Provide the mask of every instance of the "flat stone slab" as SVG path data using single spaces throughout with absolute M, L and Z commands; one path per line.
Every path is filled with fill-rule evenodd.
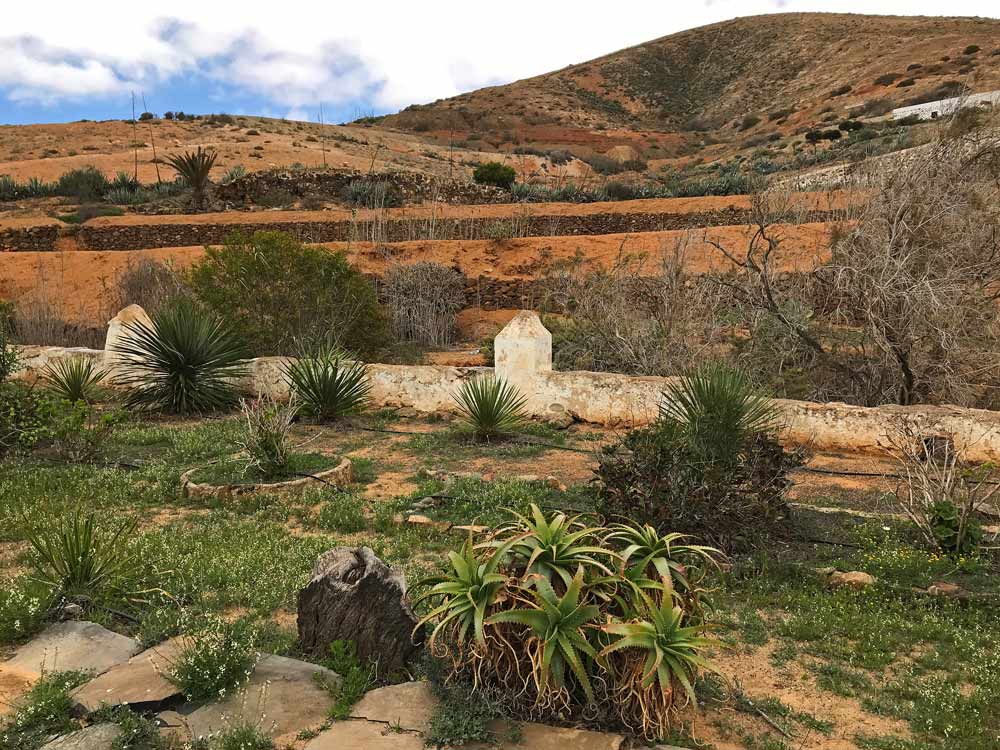
M 40 676 L 43 672 L 66 671 L 90 671 L 98 675 L 126 661 L 142 649 L 138 641 L 111 631 L 95 623 L 71 621 L 51 625 L 31 641 L 19 649 L 14 657 L 2 666 L 7 669 L 27 675 Z
M 437 703 L 428 682 L 409 682 L 375 689 L 369 692 L 356 704 L 351 713 L 352 717 L 380 722 L 423 733 L 428 731 L 431 719 Z
M 184 638 L 174 638 L 134 656 L 124 663 L 118 665 L 73 691 L 70 696 L 78 706 L 88 713 L 97 709 L 103 704 L 136 706 L 140 708 L 152 708 L 181 696 L 180 690 L 166 678 L 174 662 L 186 646 Z
M 71 734 L 60 737 L 44 745 L 41 750 L 111 750 L 115 741 L 121 733 L 121 729 L 117 725 L 109 723 L 96 724 Z
M 335 723 L 331 728 L 323 732 L 306 744 L 304 750 L 426 750 L 423 736 L 418 733 L 397 731 L 385 725 L 359 720 L 349 720 Z
M 340 686 L 340 677 L 330 670 L 314 664 L 281 656 L 266 655 L 261 658 L 248 682 L 221 701 L 201 706 L 184 717 L 192 738 L 198 740 L 246 721 L 275 738 L 322 724 L 328 717 L 332 699 L 330 693 L 317 683 L 318 679 Z
M 516 744 L 503 743 L 504 750 L 620 750 L 624 741 L 624 736 L 587 730 L 549 726 L 542 724 L 527 722 L 519 723 L 521 740 Z M 490 723 L 490 728 L 499 738 L 505 736 L 509 728 L 506 721 L 500 720 Z

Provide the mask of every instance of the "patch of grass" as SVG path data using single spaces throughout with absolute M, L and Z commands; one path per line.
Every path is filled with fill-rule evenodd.
M 221 699 L 230 690 L 248 680 L 256 664 L 258 649 L 257 643 L 258 635 L 255 626 L 245 619 L 229 622 L 215 617 L 190 636 L 188 644 L 169 668 L 168 679 L 178 686 L 188 700 L 195 702 Z
M 20 641 L 28 638 L 43 628 L 51 599 L 51 591 L 44 585 L 26 575 L 13 580 L 0 583 L 0 643 L 6 643 Z
M 45 674 L 28 692 L 0 731 L 0 745 L 6 750 L 36 750 L 46 743 L 50 736 L 66 734 L 80 727 L 72 718 L 70 692 L 91 678 L 86 672 L 72 671 Z
M 132 711 L 128 707 L 120 706 L 106 706 L 97 710 L 92 716 L 94 723 L 106 722 L 116 724 L 122 732 L 114 742 L 110 750 L 171 750 L 168 740 L 161 736 L 155 723 L 148 718 Z
M 318 515 L 317 524 L 322 529 L 344 533 L 353 533 L 361 531 L 367 527 L 367 523 L 364 513 L 365 504 L 363 498 L 356 494 L 345 492 L 337 492 L 325 501 Z
M 317 674 L 322 686 L 333 694 L 335 702 L 330 711 L 330 717 L 339 720 L 348 719 L 353 707 L 373 685 L 375 676 L 373 667 L 369 665 L 362 665 L 357 657 L 355 643 L 339 640 L 331 643 L 327 658 L 323 661 L 323 665 L 340 676 L 341 680 L 340 685 L 328 684 Z
M 217 736 L 210 742 L 210 750 L 274 750 L 275 745 L 272 739 L 255 726 L 248 724 L 241 724 L 230 728 Z
M 259 482 L 274 483 L 302 478 L 303 475 L 315 474 L 334 467 L 340 462 L 340 458 L 318 453 L 294 453 L 289 458 L 287 470 L 280 475 L 262 478 L 251 472 L 246 471 L 246 462 L 238 458 L 225 459 L 198 469 L 192 476 L 193 481 L 219 485 L 224 484 L 251 484 Z

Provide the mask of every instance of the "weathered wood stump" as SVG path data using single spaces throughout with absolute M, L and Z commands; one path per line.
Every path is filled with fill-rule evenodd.
M 318 657 L 326 656 L 331 643 L 338 640 L 351 641 L 355 644 L 359 661 L 376 663 L 380 674 L 388 674 L 403 668 L 423 642 L 423 631 L 412 632 L 419 619 L 412 612 L 406 597 L 406 582 L 402 573 L 387 566 L 367 547 L 354 548 L 340 547 L 324 553 L 316 560 L 310 582 L 299 592 L 297 622 L 300 645 L 304 651 Z

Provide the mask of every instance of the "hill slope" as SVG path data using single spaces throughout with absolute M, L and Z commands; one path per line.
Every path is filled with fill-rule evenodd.
M 875 116 L 917 98 L 935 99 L 968 87 L 974 90 L 1000 89 L 1000 21 L 988 19 L 867 16 L 840 14 L 781 14 L 736 19 L 675 34 L 552 73 L 423 105 L 413 106 L 382 120 L 381 124 L 411 131 L 514 142 L 587 145 L 599 151 L 623 143 L 651 145 L 676 153 L 680 145 L 718 141 L 735 142 L 761 132 L 789 133 L 859 113 Z

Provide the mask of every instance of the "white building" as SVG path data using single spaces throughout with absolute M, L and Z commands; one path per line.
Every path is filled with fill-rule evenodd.
M 1000 105 L 1000 91 L 991 91 L 945 99 L 931 102 L 893 109 L 891 114 L 893 120 L 899 120 L 915 115 L 921 120 L 929 120 L 952 115 L 960 109 L 974 107 L 990 110 L 996 106 Z

